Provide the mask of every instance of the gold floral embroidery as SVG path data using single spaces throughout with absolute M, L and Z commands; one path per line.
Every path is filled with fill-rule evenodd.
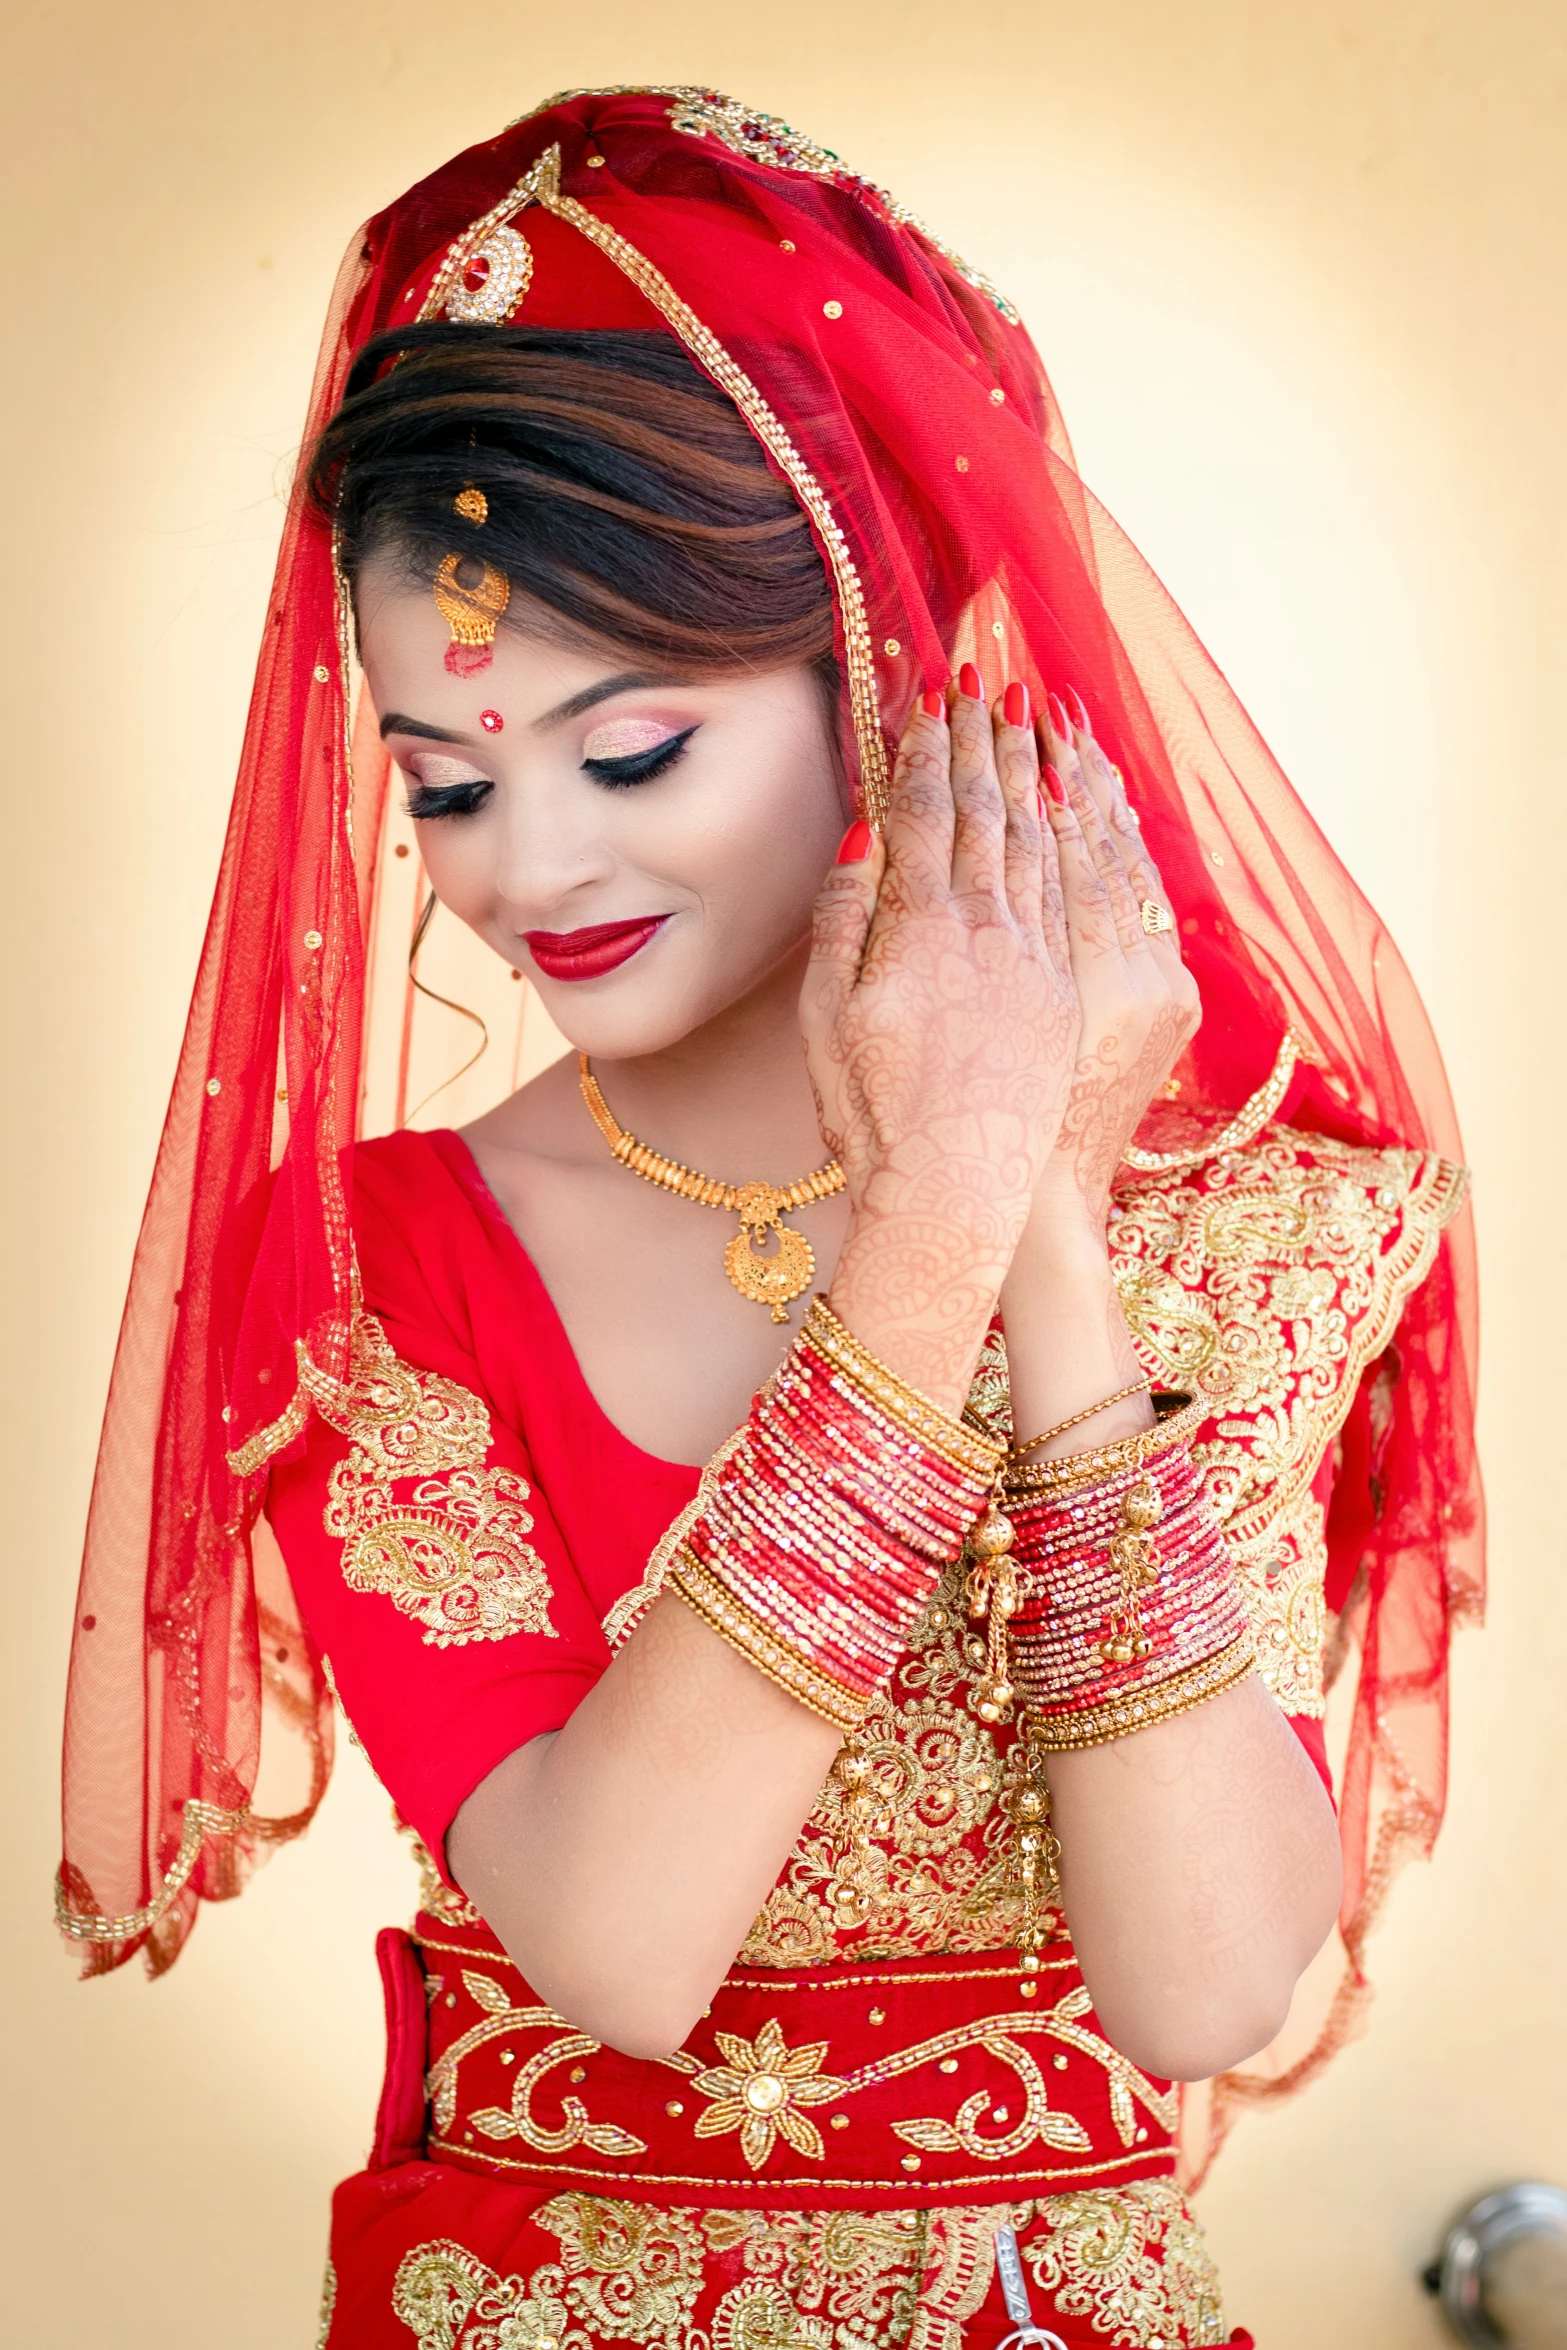
M 532 2095 L 549 2072 L 598 2051 L 600 2043 L 566 2024 L 553 2010 L 540 2004 L 518 2009 L 494 1978 L 466 1968 L 460 1976 L 464 1986 L 484 2014 L 484 2021 L 469 2028 L 445 2050 L 428 2075 L 427 2090 L 436 2131 L 450 2131 L 456 2119 L 460 2069 L 466 2057 L 495 2040 L 541 2029 L 558 2033 L 518 2065 L 509 2109 L 480 2108 L 467 2117 L 471 2125 L 493 2141 L 517 2140 L 540 2152 L 557 2156 L 580 2144 L 607 2155 L 635 2156 L 646 2152 L 646 2142 L 614 2124 L 592 2122 L 580 2099 L 569 2094 L 561 2098 L 563 2123 L 553 2130 L 533 2116 Z
M 556 1636 L 547 1611 L 551 1592 L 544 1564 L 526 1538 L 532 1527 L 527 1483 L 511 1470 L 484 1466 L 492 1435 L 484 1402 L 459 1384 L 401 1362 L 374 1317 L 360 1313 L 353 1322 L 347 1380 L 332 1379 L 301 1353 L 301 1377 L 321 1418 L 350 1440 L 350 1451 L 332 1470 L 324 1519 L 326 1533 L 342 1542 L 342 1572 L 352 1590 L 389 1596 L 396 1608 L 422 1624 L 425 1644 L 444 1648 L 526 1632 Z M 410 1477 L 421 1480 L 399 1499 L 391 1488 Z
M 593 2329 L 593 2336 L 648 2344 L 684 2345 L 689 2339 L 687 2325 L 703 2282 L 703 2240 L 695 2215 L 683 2210 L 666 2210 L 582 2194 L 566 2194 L 547 2202 L 534 2216 L 537 2225 L 560 2237 L 566 2298 L 572 2314 Z
M 1140 2108 L 1166 2139 L 1177 2127 L 1177 2093 L 1160 2089 L 1084 2020 L 1092 2013 L 1089 1992 L 1077 1981 L 1052 2002 L 974 2018 L 890 2052 L 839 2076 L 824 2070 L 829 2041 L 791 2048 L 776 2017 L 763 2022 L 753 2042 L 723 2030 L 714 2034 L 724 2063 L 707 2067 L 684 2048 L 660 2060 L 709 2102 L 689 2125 L 699 2140 L 738 2131 L 741 2152 L 752 2173 L 764 2167 L 780 2135 L 807 2161 L 824 2161 L 824 2140 L 802 2108 L 851 2101 L 861 2093 L 921 2074 L 951 2075 L 966 2051 L 983 2051 L 1015 2084 L 999 2104 L 989 2088 L 973 2092 L 951 2117 L 918 2111 L 934 2083 L 910 2098 L 917 2108 L 887 2125 L 903 2144 L 996 2166 L 1020 2164 L 1036 2146 L 1086 2158 L 1061 2177 L 1108 2167 L 1077 2116 L 1052 2108 L 1040 2060 L 1029 2044 L 1044 2041 L 1091 2060 L 1104 2074 L 1111 2120 L 1123 2156 L 1148 2138 Z M 501 2168 L 546 2169 L 522 2158 L 478 2153 L 474 2131 L 496 2145 L 512 2140 L 555 2161 L 575 2147 L 622 2159 L 647 2154 L 647 2141 L 613 2120 L 592 2120 L 579 2096 L 561 2095 L 559 2127 L 540 2120 L 533 2103 L 547 2076 L 569 2065 L 575 2080 L 600 2045 L 542 2005 L 515 2006 L 494 1975 L 463 1967 L 458 1978 L 483 2015 L 444 2049 L 427 2076 L 436 2155 L 449 2148 Z M 471 2056 L 498 2043 L 504 2063 L 515 2062 L 510 2107 L 472 2107 L 462 2096 L 462 2067 Z M 661 2184 L 686 2183 L 686 2174 L 660 2174 Z M 1032 1979 L 1043 1989 L 1048 1969 Z
M 752 2044 L 726 2031 L 714 2035 L 727 2064 L 697 2074 L 691 2086 L 712 2102 L 695 2124 L 695 2135 L 706 2138 L 734 2130 L 740 2133 L 741 2151 L 752 2170 L 762 2167 L 780 2132 L 801 2155 L 819 2161 L 825 2152 L 820 2132 L 799 2108 L 833 2101 L 845 2093 L 846 2082 L 820 2070 L 828 2048 L 824 2041 L 790 2051 L 776 2018 L 766 2021 Z
M 583 2350 L 592 2350 L 584 2333 L 568 2330 L 568 2313 L 559 2292 L 563 2278 L 558 2268 L 541 2267 L 529 2281 L 518 2275 L 502 2277 L 454 2241 L 438 2240 L 413 2248 L 400 2264 L 393 2286 L 392 2313 L 414 2334 L 418 2350 L 501 2350 Z
M 417 2246 L 402 2259 L 393 2287 L 392 2310 L 415 2338 L 416 2350 L 596 2350 L 601 2343 L 634 2343 L 653 2350 L 818 2350 L 961 2350 L 964 2326 L 984 2302 L 992 2277 L 994 2231 L 1005 2209 L 960 2206 L 925 2212 L 805 2212 L 654 2207 L 584 2194 L 565 2194 L 539 2207 L 531 2222 L 560 2240 L 561 2257 L 524 2273 L 501 2275 L 454 2241 L 438 2240 Z M 710 2333 L 699 2304 L 712 2297 Z
M 1048 2199 L 1035 2206 L 1043 2232 L 1026 2236 L 1021 2249 L 1035 2280 L 1060 2314 L 1090 2316 L 1094 2329 L 1119 2345 L 1136 2345 L 1141 2350 L 1180 2350 L 1181 2345 L 1212 2345 L 1227 2342 L 1218 2278 L 1202 2232 L 1173 2180 L 1149 2180 L 1114 2191 L 1087 2190 Z
M 449 1469 L 482 1465 L 490 1444 L 490 1418 L 482 1400 L 457 1383 L 401 1362 L 376 1317 L 360 1312 L 352 1323 L 347 1380 L 339 1381 L 326 1373 L 301 1351 L 300 1376 L 320 1417 L 365 1455 L 368 1463 L 388 1478 L 438 1474 Z

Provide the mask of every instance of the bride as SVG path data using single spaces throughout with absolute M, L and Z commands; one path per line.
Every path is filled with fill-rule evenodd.
M 706 91 L 575 92 L 448 165 L 372 222 L 344 265 L 268 626 L 228 846 L 110 1400 L 74 1653 L 59 1921 L 94 1966 L 173 1963 L 197 1911 L 307 1822 L 326 1780 L 334 1693 L 424 1855 L 419 1919 L 380 1938 L 390 2048 L 373 2158 L 336 2196 L 322 2338 L 331 2350 L 720 2345 L 1236 2342 L 1176 2170 L 1184 2083 L 1188 2177 L 1236 2100 L 1310 2070 L 1348 2026 L 1295 1989 L 1335 1930 L 1351 1971 L 1398 1840 L 1388 1797 L 1422 1770 L 1475 1517 L 1455 1138 L 1434 1046 L 1396 955 L 1166 598 L 1080 484 L 1039 362 L 1010 304 L 892 200 L 779 123 Z M 528 979 L 573 1050 L 466 1128 L 355 1138 L 388 770 L 396 766 L 435 901 Z M 1335 1676 L 1354 1708 L 1333 1800 L 1322 1715 Z M 256 1793 L 292 1757 L 304 1768 L 281 1809 Z

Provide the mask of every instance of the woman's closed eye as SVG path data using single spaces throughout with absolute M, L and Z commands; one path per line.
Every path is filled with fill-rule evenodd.
M 475 814 L 493 792 L 493 783 L 459 762 L 424 753 L 407 762 L 408 782 L 407 805 L 409 816 L 418 821 Z
M 582 770 L 610 789 L 621 789 L 648 782 L 677 763 L 698 726 L 694 725 L 673 732 L 665 725 L 653 720 L 632 718 L 609 721 L 593 729 L 583 741 Z

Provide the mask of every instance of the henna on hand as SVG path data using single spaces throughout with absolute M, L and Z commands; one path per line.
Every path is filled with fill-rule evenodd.
M 1197 986 L 1182 961 L 1174 929 L 1149 938 L 1142 927 L 1141 906 L 1145 898 L 1167 903 L 1162 882 L 1131 813 L 1122 781 L 1090 734 L 1078 727 L 1070 741 L 1051 730 L 1047 747 L 1067 798 L 1052 808 L 1082 1020 L 1079 1056 L 1055 1151 L 1040 1187 L 1037 1206 L 1052 1217 L 1079 1209 L 1102 1236 L 1115 1174 L 1152 1099 L 1201 1022 Z
M 833 1281 L 832 1302 L 851 1330 L 927 1394 L 958 1403 L 1062 1122 L 1078 1055 L 1079 1009 L 1054 835 L 1039 819 L 1034 745 L 1027 729 L 998 725 L 981 700 L 957 693 L 948 720 L 917 709 L 900 746 L 884 839 L 862 863 L 834 868 L 819 897 L 800 1014 L 824 1138 L 844 1167 L 855 1215 Z

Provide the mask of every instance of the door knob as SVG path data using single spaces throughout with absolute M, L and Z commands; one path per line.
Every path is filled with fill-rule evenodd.
M 1500 2190 L 1471 2205 L 1448 2230 L 1441 2256 L 1424 2275 L 1429 2291 L 1438 2296 L 1445 2316 L 1458 2341 L 1490 2350 L 1567 2350 L 1567 2191 L 1539 2182 L 1524 2182 Z

